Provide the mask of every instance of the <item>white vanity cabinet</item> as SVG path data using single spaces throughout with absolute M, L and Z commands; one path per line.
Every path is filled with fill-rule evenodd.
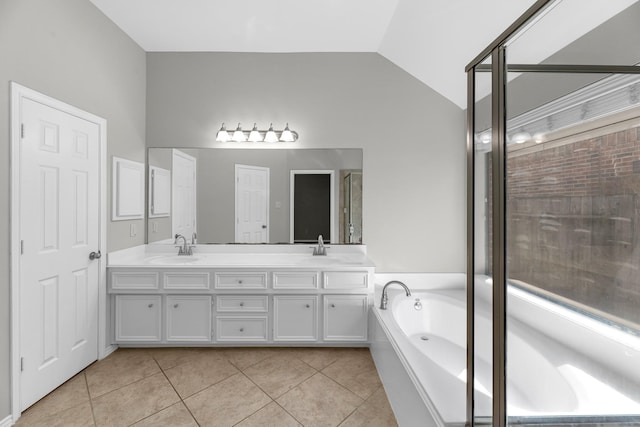
M 264 345 L 340 345 L 365 345 L 368 340 L 367 325 L 367 314 L 373 293 L 373 267 L 317 268 L 275 268 L 227 268 L 220 266 L 171 266 L 155 267 L 150 265 L 136 266 L 132 265 L 108 268 L 108 290 L 112 304 L 112 317 L 113 343 L 125 346 L 159 346 L 194 345 L 205 346 Z
M 326 341 L 367 341 L 367 315 L 369 304 L 367 295 L 324 295 L 324 316 L 323 339 Z
M 161 295 L 115 295 L 115 340 L 118 342 L 161 342 Z
M 166 340 L 169 342 L 207 342 L 211 340 L 212 304 L 212 297 L 208 295 L 167 295 L 165 299 Z
M 274 341 L 287 341 L 298 342 L 302 341 L 313 342 L 318 340 L 318 296 L 314 295 L 277 295 L 273 297 L 274 305 L 273 315 L 274 319 Z

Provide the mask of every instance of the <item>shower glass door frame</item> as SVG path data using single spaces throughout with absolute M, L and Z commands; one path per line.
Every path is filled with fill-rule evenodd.
M 538 0 L 490 45 L 468 64 L 465 70 L 467 74 L 467 273 L 467 426 L 490 425 L 497 427 L 507 427 L 506 362 L 506 339 L 507 329 L 506 306 L 507 294 L 506 243 L 506 171 L 507 115 L 506 96 L 508 72 L 541 73 L 640 74 L 640 67 L 619 65 L 529 64 L 507 64 L 505 54 L 507 45 L 511 38 L 526 26 L 548 7 L 559 0 Z M 476 73 L 491 73 L 491 160 L 490 193 L 492 207 L 491 218 L 486 218 L 492 230 L 490 238 L 491 250 L 488 267 L 492 275 L 492 312 L 491 316 L 492 330 L 492 416 L 481 419 L 475 416 L 474 398 L 475 316 L 475 244 L 476 223 L 475 212 L 476 158 L 475 154 L 476 132 L 475 126 L 476 110 Z

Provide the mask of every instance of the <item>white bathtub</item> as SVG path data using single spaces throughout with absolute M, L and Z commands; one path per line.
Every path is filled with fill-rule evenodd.
M 554 417 L 640 415 L 640 339 L 616 330 L 603 330 L 601 323 L 572 312 L 521 290 L 509 288 L 509 301 L 517 314 L 508 318 L 508 416 L 513 417 Z M 450 282 L 438 290 L 431 276 L 426 286 L 415 280 L 409 285 L 413 295 L 407 298 L 402 290 L 390 288 L 388 310 L 374 309 L 372 353 L 377 364 L 383 364 L 386 357 L 379 349 L 386 338 L 396 354 L 432 419 L 419 421 L 425 425 L 448 426 L 464 425 L 466 417 L 466 295 L 464 287 L 464 275 L 438 275 Z M 491 337 L 489 304 L 476 302 L 476 367 L 475 396 L 476 416 L 489 415 L 491 410 Z M 583 333 L 588 350 L 589 342 L 599 345 L 598 340 L 605 339 L 612 355 L 598 347 L 595 352 L 560 344 L 572 341 L 565 334 L 578 335 Z M 398 374 L 379 367 L 384 384 L 386 376 L 393 381 Z M 611 370 L 610 364 L 615 357 L 625 358 Z M 606 364 L 592 359 L 592 353 L 610 363 Z M 533 319 L 536 324 L 533 328 L 523 321 Z M 422 309 L 415 309 L 416 299 Z M 552 325 L 551 330 L 545 330 L 545 325 Z

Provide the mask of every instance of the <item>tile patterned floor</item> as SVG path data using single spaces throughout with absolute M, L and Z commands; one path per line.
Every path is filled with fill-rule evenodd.
M 276 427 L 299 426 L 384 427 L 397 425 L 368 349 L 324 348 L 163 348 L 159 349 L 120 349 L 102 361 L 96 362 L 45 397 L 22 414 L 16 426 L 237 426 L 241 427 L 270 426 Z

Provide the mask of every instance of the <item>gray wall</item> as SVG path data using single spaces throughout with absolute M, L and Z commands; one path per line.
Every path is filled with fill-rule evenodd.
M 215 134 L 223 121 L 232 129 L 239 121 L 248 129 L 256 121 L 261 129 L 271 122 L 280 130 L 287 121 L 300 135 L 295 148 L 362 148 L 364 153 L 364 225 L 364 241 L 379 272 L 459 272 L 465 269 L 465 160 L 464 113 L 460 108 L 376 53 L 241 54 L 237 53 L 147 53 L 147 145 L 153 147 L 224 147 L 230 144 L 215 143 Z
M 145 53 L 87 0 L 1 0 L 0 6 L 0 139 L 0 229 L 3 236 L 10 235 L 9 215 L 10 211 L 9 163 L 10 153 L 9 126 L 9 81 L 13 81 L 105 118 L 108 123 L 108 160 L 114 155 L 144 162 L 145 134 Z M 10 377 L 9 272 L 10 254 L 9 239 L 5 237 L 0 244 L 0 421 L 10 414 Z M 143 221 L 138 221 L 138 236 L 129 239 L 129 222 L 108 225 L 108 249 L 113 250 L 143 243 Z

